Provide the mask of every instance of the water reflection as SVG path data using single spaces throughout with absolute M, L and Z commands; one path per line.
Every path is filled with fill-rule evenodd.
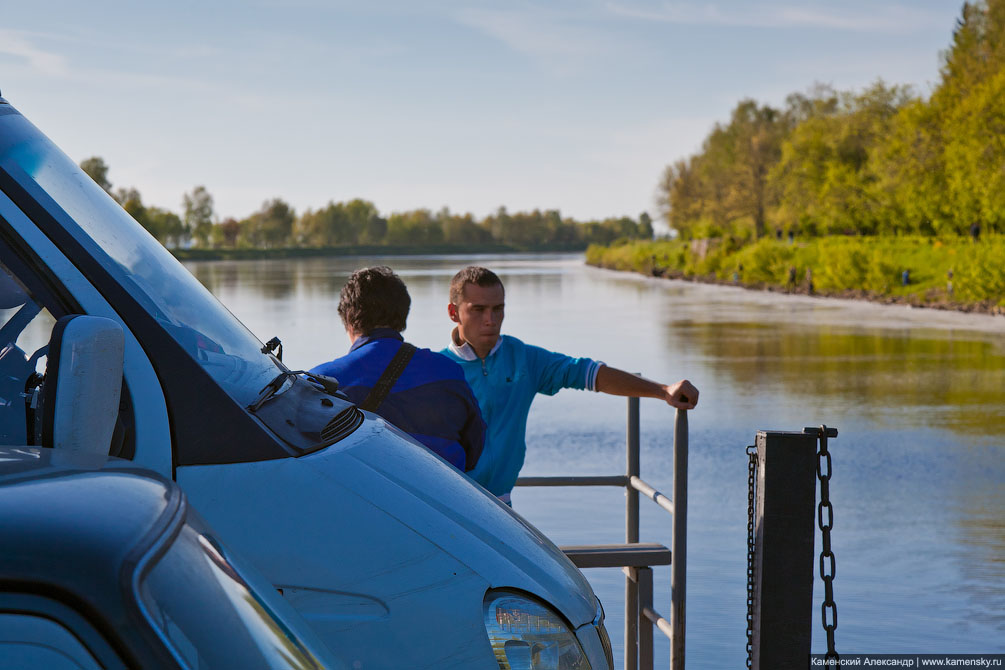
M 236 290 L 241 287 L 254 286 L 262 298 L 272 300 L 285 299 L 294 294 L 302 284 L 306 283 L 303 271 L 295 265 L 283 263 L 252 261 L 234 261 L 228 262 L 191 264 L 189 268 L 197 278 L 212 292 L 217 295 Z
M 709 358 L 716 373 L 726 375 L 742 388 L 806 398 L 825 399 L 856 409 L 873 418 L 888 414 L 891 406 L 910 409 L 917 423 L 976 435 L 995 436 L 1005 433 L 1005 412 L 1001 403 L 1005 380 L 1005 356 L 999 343 L 988 339 L 975 339 L 972 334 L 939 333 L 919 334 L 913 331 L 811 327 L 802 324 L 734 322 L 711 323 L 671 322 L 666 325 L 674 342 L 687 342 Z
M 967 482 L 959 482 L 954 500 L 959 505 L 958 516 L 958 538 L 953 538 L 958 544 L 958 550 L 954 552 L 962 579 L 959 588 L 970 604 L 973 618 L 1000 631 L 1005 631 L 1005 534 L 1005 517 L 1001 514 L 1005 506 L 1005 491 L 1000 480 L 991 485 L 974 487 Z

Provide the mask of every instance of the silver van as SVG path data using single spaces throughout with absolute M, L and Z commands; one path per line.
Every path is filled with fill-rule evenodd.
M 108 452 L 177 481 L 193 504 L 233 549 L 253 562 L 330 647 L 355 669 L 609 669 L 614 664 L 599 602 L 585 578 L 547 538 L 459 472 L 377 416 L 363 412 L 337 393 L 331 382 L 289 370 L 152 237 L 17 110 L 0 97 L 0 277 L 9 287 L 0 290 L 0 443 L 53 447 L 51 417 L 39 405 L 51 332 L 57 319 L 70 314 L 101 316 L 117 321 L 124 331 L 124 367 L 118 412 Z

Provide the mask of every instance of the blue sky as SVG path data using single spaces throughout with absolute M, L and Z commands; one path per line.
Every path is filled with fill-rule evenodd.
M 214 195 L 218 216 L 246 217 L 270 197 L 283 197 L 299 211 L 358 196 L 372 200 L 384 214 L 423 207 L 487 215 L 503 204 L 513 211 L 541 208 L 582 219 L 655 212 L 656 186 L 664 166 L 697 150 L 708 131 L 744 97 L 780 106 L 786 95 L 822 82 L 842 90 L 862 88 L 879 78 L 927 92 L 937 82 L 941 51 L 947 47 L 962 3 L 942 0 L 811 2 L 780 1 L 652 2 L 642 0 L 525 2 L 518 0 L 480 2 L 200 1 L 163 3 L 4 1 L 0 24 L 0 91 L 76 161 L 98 154 L 108 162 L 113 186 L 136 186 L 147 203 L 179 211 L 182 195 L 201 183 Z

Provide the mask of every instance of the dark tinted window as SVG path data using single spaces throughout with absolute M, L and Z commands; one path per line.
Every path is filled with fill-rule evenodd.
M 33 372 L 44 372 L 47 346 L 55 320 L 51 313 L 36 300 L 25 286 L 4 263 L 0 262 L 0 444 L 15 445 L 34 444 L 28 438 L 34 427 L 27 427 L 26 398 L 26 383 Z

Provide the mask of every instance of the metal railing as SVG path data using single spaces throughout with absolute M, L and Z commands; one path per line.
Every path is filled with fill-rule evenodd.
M 653 626 L 670 639 L 670 670 L 684 670 L 685 646 L 688 424 L 686 410 L 676 410 L 673 447 L 674 451 L 673 498 L 669 499 L 640 478 L 639 431 L 639 398 L 628 398 L 625 475 L 595 476 L 520 477 L 517 486 L 609 486 L 624 487 L 626 492 L 625 544 L 560 547 L 578 567 L 621 567 L 626 576 L 624 670 L 653 670 Z M 672 515 L 673 520 L 670 550 L 661 544 L 639 543 L 639 496 L 640 492 Z M 653 608 L 653 565 L 671 565 L 671 608 L 669 621 Z

